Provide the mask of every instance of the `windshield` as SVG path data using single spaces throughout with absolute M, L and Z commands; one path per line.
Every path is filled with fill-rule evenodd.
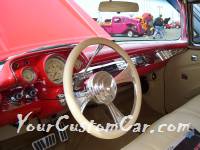
M 103 0 L 88 0 L 87 2 L 82 0 L 75 0 L 84 11 L 91 17 L 109 34 L 117 41 L 149 41 L 162 40 L 160 41 L 179 40 L 181 32 L 180 15 L 178 11 L 177 5 L 175 1 L 171 2 L 170 0 L 129 0 L 129 2 L 134 2 L 138 3 L 139 7 L 139 12 L 120 12 L 122 13 L 114 12 L 98 12 L 99 3 Z

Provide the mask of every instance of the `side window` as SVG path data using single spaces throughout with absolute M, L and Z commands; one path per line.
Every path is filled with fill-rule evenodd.
M 193 43 L 198 44 L 200 44 L 200 3 L 198 4 L 192 4 L 192 10 L 193 14 L 192 23 L 193 27 L 192 25 L 193 35 Z
M 113 21 L 115 23 L 121 23 L 121 19 L 119 18 L 114 18 Z

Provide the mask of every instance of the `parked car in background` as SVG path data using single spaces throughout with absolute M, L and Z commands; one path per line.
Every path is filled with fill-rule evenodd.
M 105 31 L 111 35 L 120 34 L 121 34 L 125 35 L 129 37 L 138 36 L 142 36 L 144 34 L 144 30 L 142 29 L 142 25 L 140 21 L 141 20 L 136 18 L 132 18 L 121 16 L 117 16 L 113 17 L 111 20 L 105 19 L 107 20 L 103 23 L 101 23 L 101 25 Z M 112 22 L 109 22 L 110 21 Z
M 164 27 L 166 29 L 170 29 L 174 28 L 179 29 L 181 27 L 180 22 L 176 21 L 173 21 L 173 22 L 169 24 L 165 24 Z
M 171 23 L 172 28 L 177 28 L 177 29 L 181 27 L 180 22 L 179 21 L 175 21 Z
M 166 29 L 171 29 L 172 27 L 172 25 L 170 24 L 165 24 L 164 27 Z

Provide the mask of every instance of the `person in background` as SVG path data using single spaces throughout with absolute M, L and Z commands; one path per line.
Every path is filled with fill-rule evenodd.
M 158 18 L 156 18 L 153 25 L 154 25 L 155 31 L 153 37 L 154 40 L 158 34 L 161 40 L 164 36 L 164 22 L 161 14 Z
M 164 25 L 168 24 L 170 19 L 171 19 L 170 16 L 169 18 L 165 18 L 163 22 L 164 22 Z

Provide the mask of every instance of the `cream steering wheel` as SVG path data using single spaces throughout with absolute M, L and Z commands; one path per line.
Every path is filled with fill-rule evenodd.
M 71 52 L 68 57 L 64 70 L 63 81 L 65 98 L 70 111 L 78 123 L 83 127 L 87 128 L 87 132 L 96 137 L 104 139 L 112 139 L 117 138 L 125 134 L 136 121 L 138 117 L 140 111 L 142 94 L 141 93 L 141 86 L 139 77 L 136 69 L 131 59 L 128 55 L 120 46 L 113 42 L 107 39 L 98 37 L 96 38 L 92 38 L 84 41 L 77 45 Z M 115 77 L 114 77 L 106 71 L 102 71 L 96 72 L 92 75 L 91 75 L 87 81 L 87 91 L 85 95 L 81 98 L 77 98 L 74 92 L 74 88 L 73 83 L 74 85 L 73 75 L 74 67 L 77 59 L 81 53 L 86 48 L 92 45 L 99 45 L 96 51 L 96 54 L 102 49 L 103 45 L 107 46 L 111 48 L 121 55 L 122 59 L 127 63 L 127 67 L 122 71 Z M 109 109 L 115 122 L 115 123 L 119 125 L 115 130 L 103 130 L 97 125 L 95 125 L 85 118 L 82 112 L 85 107 L 90 100 L 92 100 L 99 104 L 105 104 Z M 123 115 L 119 110 L 113 103 L 114 98 L 115 99 L 117 91 L 117 84 L 124 82 L 129 82 L 133 83 L 134 87 L 134 101 L 131 112 L 129 117 Z M 91 64 L 90 60 L 88 64 Z

